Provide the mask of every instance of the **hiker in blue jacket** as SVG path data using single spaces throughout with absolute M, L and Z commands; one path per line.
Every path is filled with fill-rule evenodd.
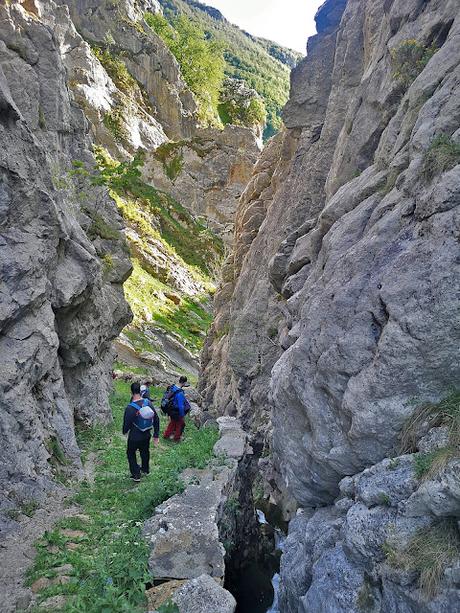
M 179 379 L 179 385 L 171 385 L 166 392 L 168 399 L 167 415 L 171 418 L 163 436 L 167 439 L 173 436 L 175 442 L 179 442 L 185 427 L 185 415 L 190 409 L 190 405 L 185 396 L 183 388 L 187 386 L 187 377 L 181 376 Z
M 136 482 L 140 481 L 141 473 L 145 475 L 149 473 L 149 463 L 150 453 L 149 448 L 152 429 L 154 444 L 158 446 L 159 440 L 160 421 L 152 402 L 147 398 L 142 398 L 139 383 L 135 382 L 131 386 L 132 399 L 124 411 L 123 434 L 128 434 L 127 445 L 127 456 L 132 479 Z M 139 466 L 136 454 L 139 450 L 141 461 L 141 466 Z

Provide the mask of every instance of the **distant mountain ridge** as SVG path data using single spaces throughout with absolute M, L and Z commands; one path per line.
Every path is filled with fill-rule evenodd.
M 271 40 L 256 36 L 234 24 L 225 17 L 220 10 L 195 0 L 183 0 L 186 4 L 207 14 L 217 21 L 225 22 L 231 27 L 236 27 L 253 42 L 258 43 L 263 46 L 269 55 L 291 68 L 295 67 L 297 63 L 303 56 L 301 53 L 287 47 L 285 47 Z
M 287 101 L 289 93 L 289 78 L 290 72 L 302 55 L 295 51 L 284 47 L 272 41 L 257 37 L 243 30 L 226 19 L 219 10 L 195 0 L 159 0 L 166 18 L 171 21 L 180 13 L 187 15 L 191 21 L 198 25 L 209 35 L 223 41 L 225 45 L 226 74 L 230 77 L 244 80 L 248 86 L 256 90 L 264 100 L 267 110 L 267 123 L 264 133 L 264 139 L 268 138 L 278 131 L 281 125 L 281 110 Z

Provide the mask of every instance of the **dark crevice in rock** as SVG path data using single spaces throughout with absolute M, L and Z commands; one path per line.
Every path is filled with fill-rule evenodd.
M 276 552 L 274 530 L 269 524 L 260 524 L 257 519 L 253 490 L 254 483 L 259 475 L 258 464 L 263 447 L 261 440 L 252 440 L 250 444 L 255 454 L 246 456 L 240 464 L 238 475 L 234 485 L 234 493 L 227 501 L 219 526 L 221 538 L 227 551 L 225 561 L 226 572 L 225 577 L 225 588 L 233 594 L 237 602 L 236 613 L 265 613 L 272 603 L 274 594 L 271 581 L 272 577 L 279 569 L 279 552 Z

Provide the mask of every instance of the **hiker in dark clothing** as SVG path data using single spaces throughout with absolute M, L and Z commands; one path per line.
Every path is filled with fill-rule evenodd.
M 132 396 L 131 401 L 126 408 L 124 413 L 123 434 L 128 434 L 127 447 L 127 454 L 131 477 L 135 482 L 139 482 L 141 473 L 145 474 L 149 474 L 149 461 L 150 453 L 149 448 L 152 428 L 153 432 L 154 445 L 158 445 L 160 424 L 158 416 L 153 405 L 150 400 L 141 398 L 140 383 L 132 383 L 131 388 Z M 141 460 L 141 467 L 138 465 L 136 453 L 139 449 Z
M 183 388 L 187 386 L 187 377 L 181 376 L 179 379 L 179 385 L 172 385 L 167 391 L 170 401 L 168 409 L 168 413 L 170 420 L 163 436 L 167 439 L 173 436 L 175 442 L 179 442 L 185 427 L 185 415 L 190 409 L 190 405 L 185 396 Z

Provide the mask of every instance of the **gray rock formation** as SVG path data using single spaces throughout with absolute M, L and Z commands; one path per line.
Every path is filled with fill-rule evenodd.
M 318 16 L 319 34 L 310 41 L 308 57 L 293 72 L 291 98 L 284 115 L 288 130 L 268 145 L 240 202 L 237 216 L 234 253 L 224 270 L 223 285 L 217 297 L 215 327 L 204 356 L 203 392 L 209 403 L 214 402 L 222 412 L 237 412 L 246 420 L 255 419 L 271 406 L 273 411 L 274 447 L 284 480 L 301 504 L 327 503 L 335 497 L 339 480 L 386 456 L 397 440 L 402 425 L 413 410 L 412 399 L 439 399 L 458 378 L 460 365 L 458 350 L 458 217 L 459 153 L 442 168 L 442 139 L 457 152 L 459 116 L 458 97 L 459 59 L 457 1 L 431 4 L 367 1 L 326 2 Z M 433 44 L 438 48 L 408 88 L 397 77 L 394 57 L 403 43 L 416 35 L 421 50 Z
M 112 156 L 118 159 L 128 158 L 139 149 L 148 149 L 156 147 L 167 139 L 163 127 L 159 121 L 154 110 L 145 100 L 142 89 L 134 80 L 127 80 L 124 88 L 119 81 L 116 71 L 112 69 L 112 79 L 104 67 L 108 58 L 116 58 L 120 63 L 124 59 L 119 57 L 119 51 L 108 48 L 106 56 L 99 52 L 101 58 L 106 57 L 106 62 L 99 61 L 88 43 L 76 31 L 73 22 L 68 19 L 68 7 L 64 5 L 52 10 L 49 15 L 49 22 L 60 42 L 61 46 L 66 49 L 63 59 L 67 74 L 67 82 L 79 106 L 84 110 L 85 116 L 90 124 L 92 135 L 97 144 L 107 149 Z M 118 9 L 119 13 L 124 6 L 120 4 Z M 127 2 L 126 8 L 127 12 L 130 6 Z M 140 31 L 136 30 L 137 37 Z
M 247 450 L 247 437 L 235 418 L 223 417 L 218 419 L 221 436 L 214 449 L 215 459 L 208 469 L 184 471 L 182 477 L 188 484 L 184 492 L 174 496 L 155 509 L 155 515 L 145 522 L 143 533 L 150 549 L 149 569 L 155 579 L 176 580 L 197 578 L 204 574 L 208 575 L 220 583 L 224 581 L 225 567 L 224 559 L 225 550 L 220 540 L 218 524 L 223 512 L 223 508 L 234 481 L 239 462 Z
M 120 59 L 126 66 L 129 72 L 146 94 L 149 115 L 157 120 L 168 137 L 178 139 L 190 136 L 194 131 L 196 123 L 196 105 L 193 95 L 182 80 L 177 62 L 163 42 L 143 20 L 143 14 L 145 10 L 159 11 L 158 3 L 140 2 L 133 0 L 125 0 L 118 2 L 107 0 L 59 0 L 59 3 L 69 7 L 71 18 L 77 30 L 86 41 L 108 51 L 112 57 Z M 123 113 L 125 118 L 130 118 L 126 126 L 126 132 L 130 132 L 129 122 L 133 121 L 133 112 L 128 107 Z M 138 110 L 142 118 L 145 114 Z
M 215 301 L 215 321 L 204 351 L 201 389 L 206 406 L 224 414 L 237 415 L 245 426 L 272 448 L 271 491 L 285 502 L 290 496 L 303 508 L 332 505 L 344 477 L 359 474 L 359 496 L 294 520 L 286 547 L 285 596 L 291 611 L 353 611 L 366 600 L 369 611 L 455 610 L 459 601 L 455 564 L 442 579 L 438 595 L 425 603 L 413 576 L 409 579 L 401 569 L 384 571 L 382 547 L 388 525 L 396 522 L 396 533 L 433 525 L 436 517 L 458 517 L 458 484 L 456 462 L 450 462 L 433 478 L 416 487 L 405 458 L 400 471 L 387 480 L 379 463 L 394 452 L 403 426 L 418 404 L 443 398 L 459 379 L 459 297 L 460 75 L 459 1 L 327 0 L 317 15 L 318 35 L 309 40 L 308 55 L 293 71 L 291 97 L 284 111 L 285 131 L 268 144 L 239 203 L 233 251 L 224 268 L 222 284 Z M 384 503 L 377 500 L 384 482 Z
M 153 588 L 147 592 L 149 600 L 149 606 L 153 606 L 156 612 L 161 609 L 156 608 L 167 603 L 172 603 L 176 606 L 179 613 L 234 613 L 236 606 L 236 602 L 233 596 L 226 590 L 219 585 L 213 578 L 206 574 L 204 574 L 188 581 L 171 581 L 161 584 L 157 587 Z
M 76 191 L 71 171 L 73 160 L 80 160 L 90 166 L 94 163 L 84 115 L 72 99 L 66 86 L 65 44 L 40 2 L 10 3 L 0 6 L 0 226 L 1 230 L 0 349 L 0 434 L 2 441 L 0 457 L 1 511 L 17 507 L 30 500 L 43 501 L 44 492 L 52 487 L 52 473 L 80 468 L 80 457 L 75 438 L 74 420 L 90 422 L 111 420 L 108 398 L 112 360 L 110 342 L 130 319 L 130 311 L 124 299 L 122 284 L 132 270 L 121 232 L 121 221 L 110 198 L 99 188 L 90 188 L 84 193 Z M 112 263 L 110 271 L 105 270 L 103 257 L 109 255 Z M 1 530 L 8 529 L 11 523 L 1 521 Z M 60 13 L 49 1 L 47 9 Z
M 145 179 L 158 188 L 170 194 L 196 215 L 205 219 L 209 226 L 221 235 L 228 244 L 233 238 L 234 220 L 239 198 L 244 190 L 251 176 L 252 170 L 260 152 L 253 132 L 246 128 L 229 125 L 223 130 L 213 129 L 200 129 L 193 138 L 165 144 L 146 157 L 144 168 Z
M 234 613 L 236 606 L 236 602 L 233 596 L 216 583 L 209 575 L 204 574 L 199 577 L 191 580 L 183 585 L 175 594 L 172 600 L 177 606 L 180 613 Z
M 427 513 L 423 506 L 415 513 L 411 500 L 431 488 L 441 479 L 420 481 L 415 478 L 414 468 L 415 454 L 385 460 L 353 477 L 347 477 L 340 482 L 340 496 L 334 506 L 322 508 L 314 513 L 301 511 L 290 523 L 289 532 L 281 562 L 280 607 L 284 613 L 318 613 L 326 611 L 358 613 L 362 611 L 377 613 L 398 612 L 413 612 L 434 613 L 438 611 L 454 612 L 458 610 L 460 599 L 458 569 L 460 538 L 453 533 L 451 537 L 449 520 L 441 520 Z M 439 583 L 433 593 L 420 588 L 418 570 L 424 566 L 434 572 L 439 561 L 429 547 L 434 538 L 442 543 L 444 537 L 458 552 L 448 558 L 437 579 Z M 415 539 L 420 539 L 418 549 L 407 559 L 407 546 Z M 445 472 L 453 472 L 455 465 L 447 465 Z M 451 514 L 451 509 L 444 507 L 444 518 Z M 455 514 L 460 516 L 460 506 L 457 502 Z M 457 470 L 457 491 L 460 483 Z

